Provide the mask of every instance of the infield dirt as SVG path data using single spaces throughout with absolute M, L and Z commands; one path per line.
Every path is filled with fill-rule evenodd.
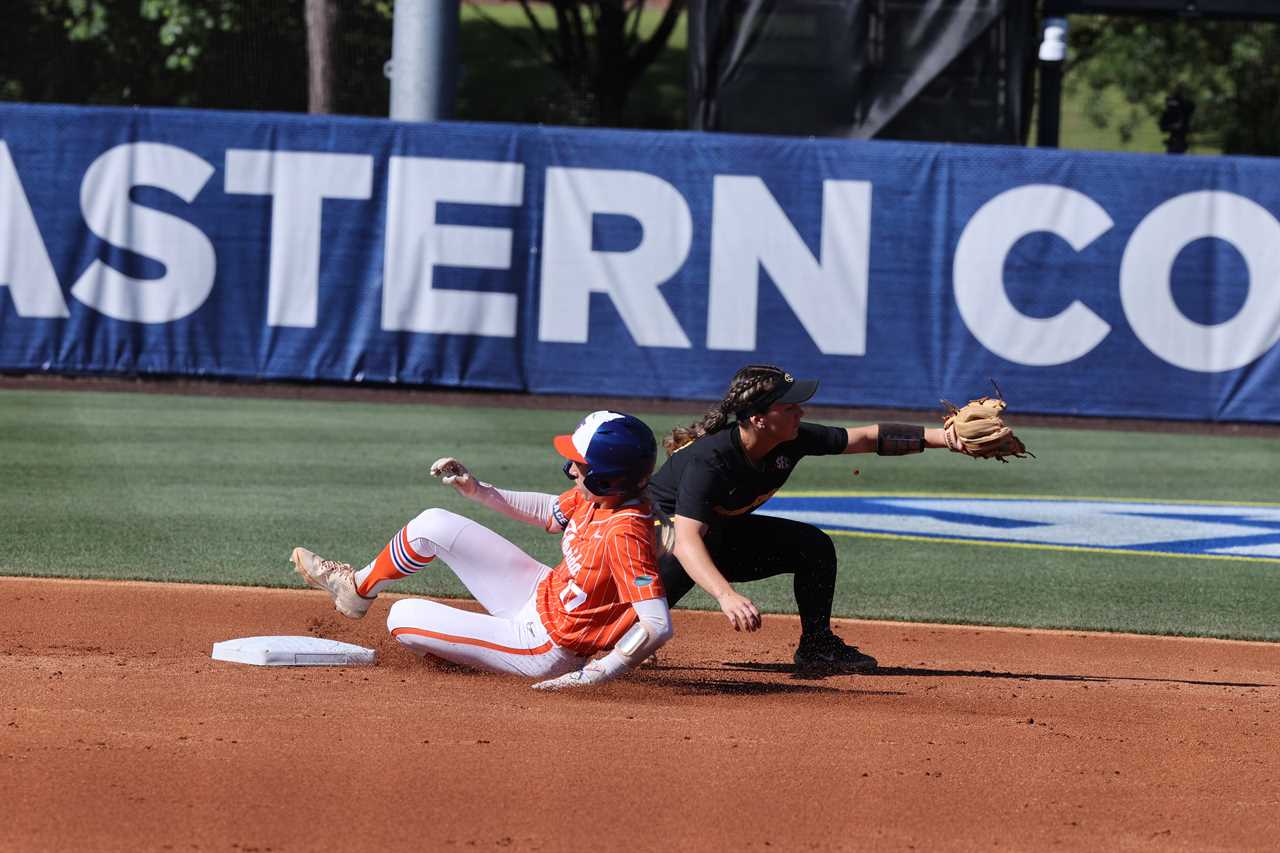
M 542 695 L 517 680 L 417 660 L 386 637 L 382 603 L 361 623 L 342 619 L 319 592 L 182 585 L 3 578 L 0 582 L 0 847 L 7 851 L 104 851 L 573 850 L 1261 850 L 1280 838 L 1280 644 L 848 621 L 836 629 L 881 659 L 881 674 L 801 680 L 788 663 L 797 631 L 795 617 L 769 616 L 758 634 L 735 634 L 718 615 L 676 611 L 677 635 L 657 665 L 626 681 L 583 692 Z M 263 634 L 312 634 L 376 647 L 380 664 L 370 668 L 258 668 L 210 660 L 214 641 Z

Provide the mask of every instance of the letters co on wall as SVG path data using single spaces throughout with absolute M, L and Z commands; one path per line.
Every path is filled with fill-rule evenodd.
M 1280 422 L 1280 163 L 1252 158 L 1180 158 L 1002 148 L 456 124 L 414 125 L 379 120 L 207 112 L 2 105 L 0 109 L 0 370 L 366 381 L 689 399 L 718 397 L 733 370 L 750 361 L 772 361 L 823 380 L 818 403 L 924 408 L 985 391 L 992 376 L 1025 412 Z

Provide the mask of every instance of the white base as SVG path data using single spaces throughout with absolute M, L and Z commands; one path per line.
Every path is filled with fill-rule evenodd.
M 361 646 L 329 639 L 305 636 L 260 636 L 223 641 L 213 644 L 212 659 L 261 666 L 344 666 L 373 665 L 376 651 Z

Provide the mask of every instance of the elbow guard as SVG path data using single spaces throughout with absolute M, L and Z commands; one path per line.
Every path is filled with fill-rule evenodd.
M 640 620 L 627 631 L 614 647 L 614 651 L 620 655 L 629 667 L 633 668 L 639 665 L 657 650 L 670 636 L 670 631 L 660 635 L 654 633 L 644 621 Z
M 877 454 L 881 456 L 892 456 L 912 454 L 923 452 L 925 448 L 924 427 L 919 425 L 896 423 L 882 423 L 878 425 Z

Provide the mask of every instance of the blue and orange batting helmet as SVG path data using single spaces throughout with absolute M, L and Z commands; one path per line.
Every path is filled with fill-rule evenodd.
M 557 451 L 568 460 L 564 467 L 566 475 L 572 478 L 571 463 L 575 461 L 587 467 L 583 483 L 591 493 L 602 497 L 627 494 L 638 491 L 652 473 L 656 458 L 656 441 L 651 430 L 643 421 L 629 414 L 610 411 L 596 411 L 586 416 L 572 434 L 556 436 L 553 443 Z

